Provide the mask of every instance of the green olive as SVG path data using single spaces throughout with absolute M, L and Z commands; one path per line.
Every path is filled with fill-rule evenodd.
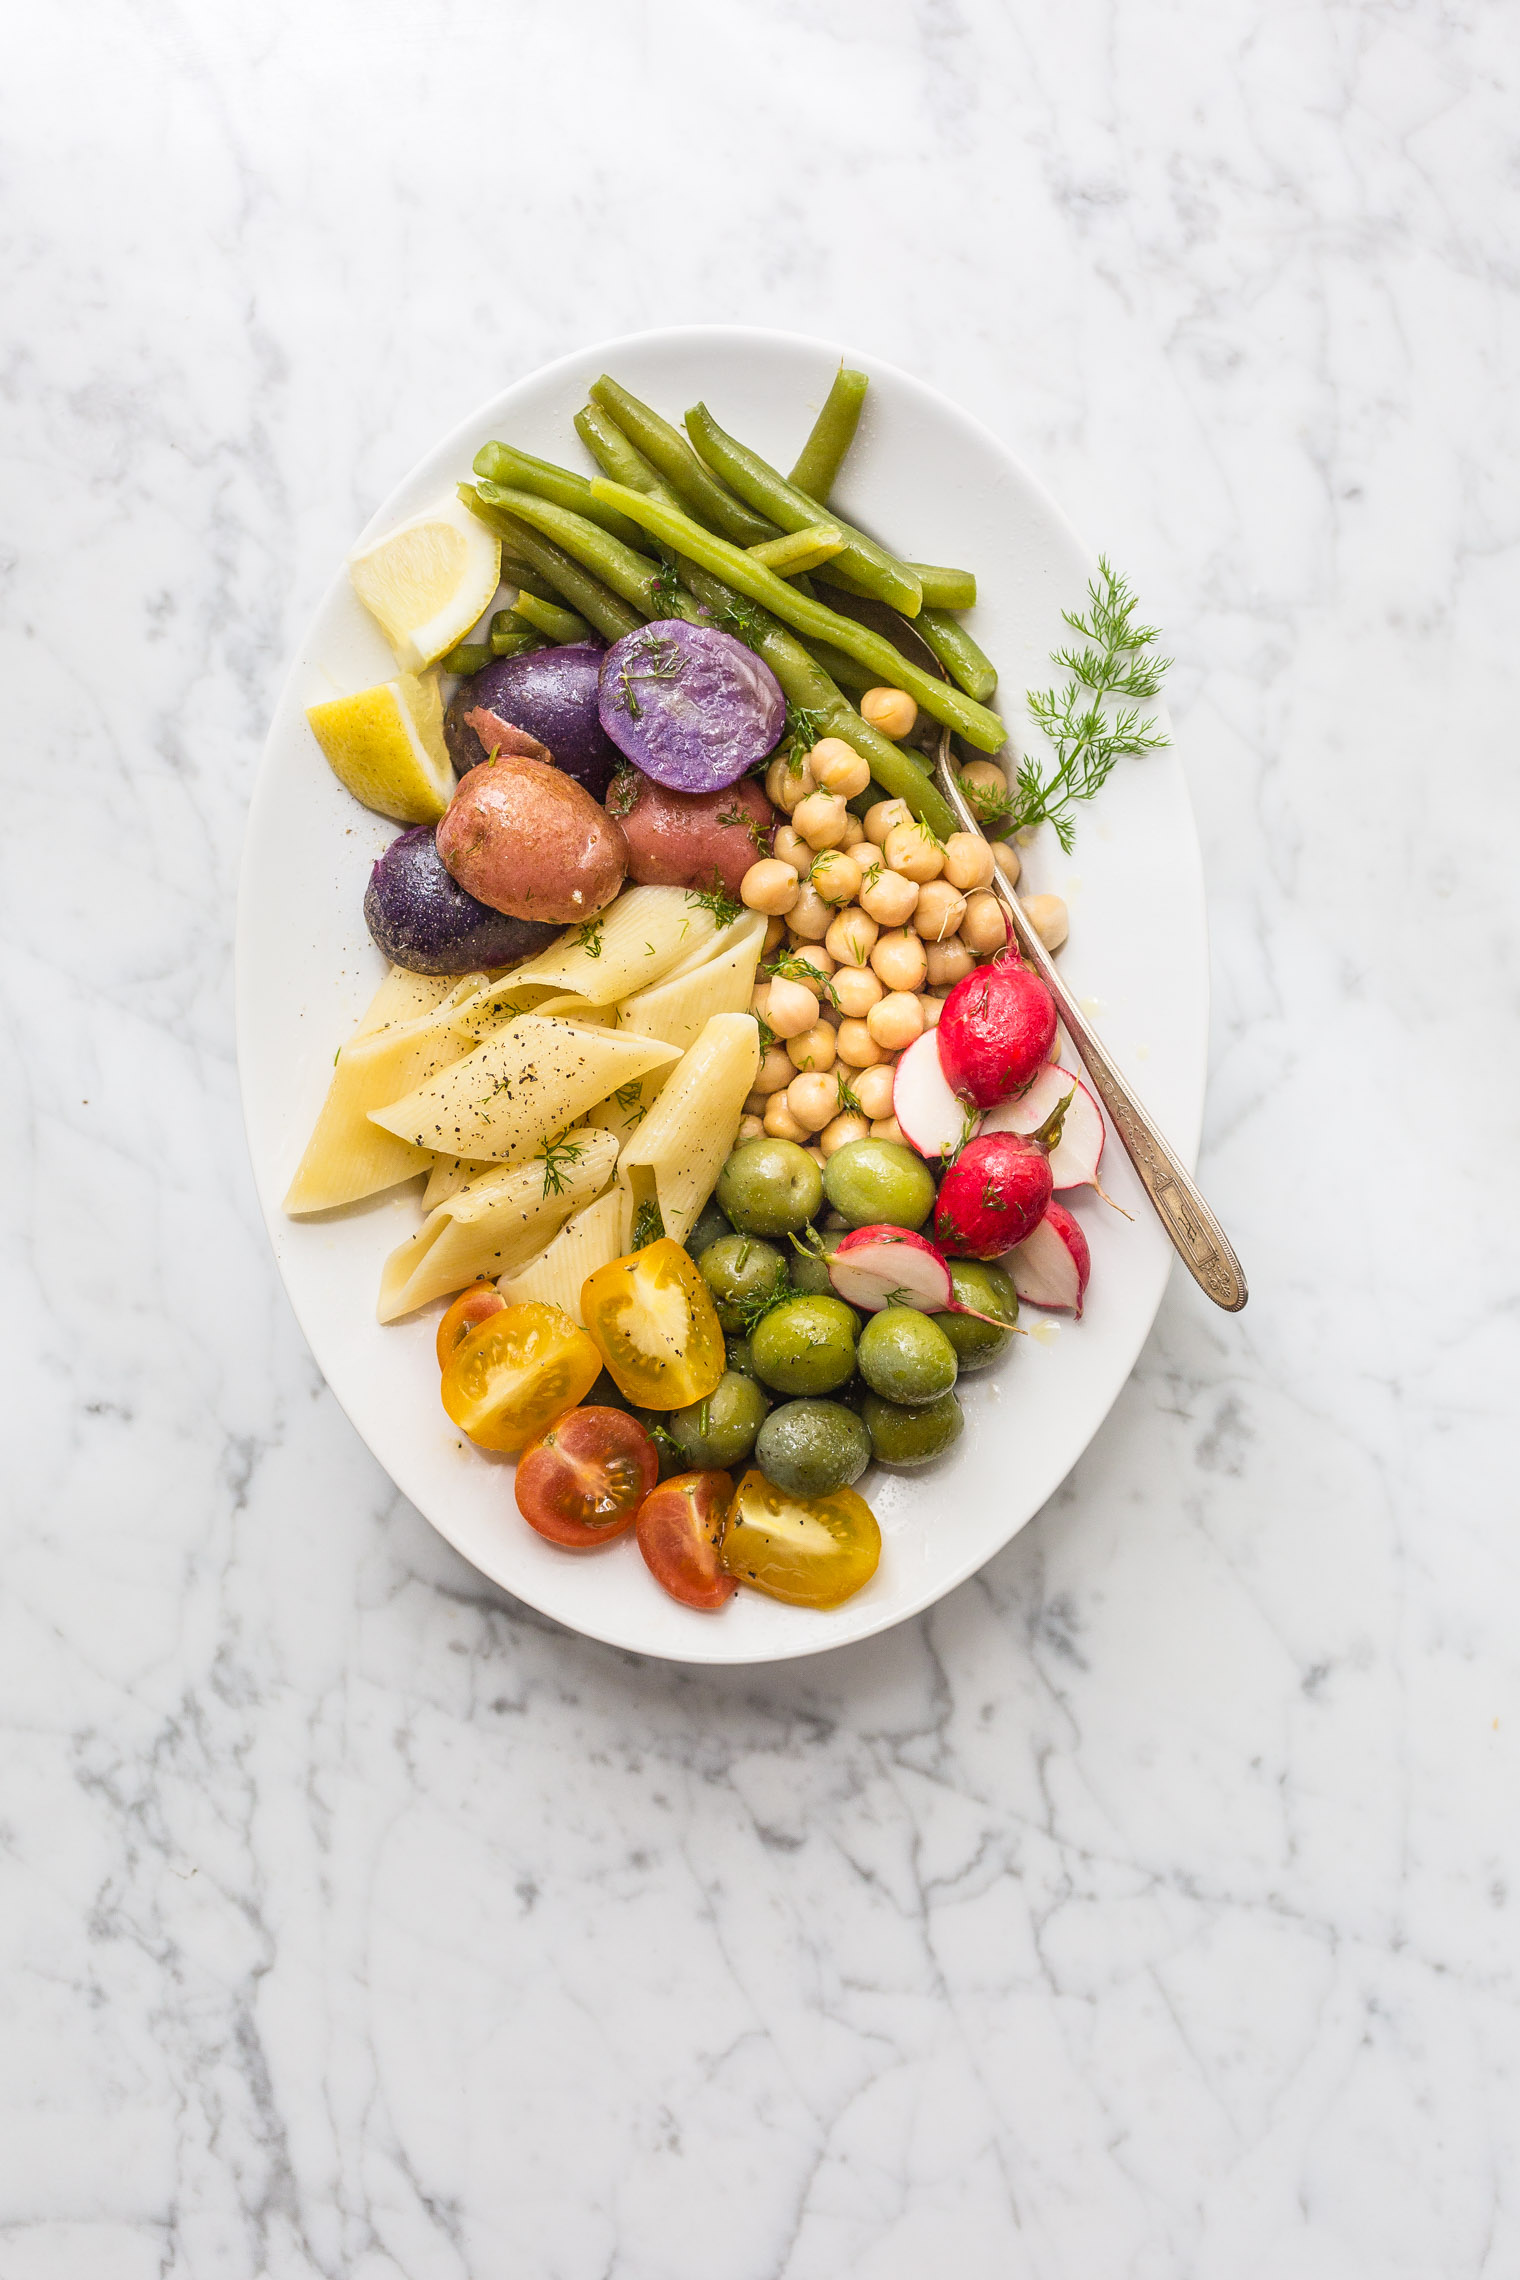
M 789 1263 L 790 1278 L 794 1290 L 800 1293 L 814 1295 L 833 1295 L 833 1287 L 827 1264 L 841 1238 L 842 1230 L 821 1236 L 823 1250 L 821 1254 L 809 1248 L 800 1252 L 794 1251 Z
M 855 1341 L 860 1321 L 854 1310 L 835 1296 L 809 1295 L 786 1300 L 763 1317 L 752 1334 L 750 1344 L 755 1371 L 763 1383 L 787 1395 L 826 1395 L 848 1381 L 855 1372 Z
M 868 1138 L 846 1143 L 827 1161 L 822 1184 L 830 1206 L 853 1227 L 883 1224 L 919 1229 L 933 1209 L 936 1191 L 933 1177 L 924 1161 L 910 1148 L 892 1141 Z
M 729 1370 L 705 1399 L 669 1414 L 665 1420 L 668 1433 L 678 1446 L 691 1469 L 731 1469 L 747 1460 L 770 1407 L 762 1390 L 752 1378 Z
M 731 1223 L 714 1198 L 708 1200 L 685 1241 L 685 1248 L 694 1259 L 700 1258 L 702 1252 L 712 1244 L 732 1232 Z
M 935 1400 L 952 1389 L 959 1371 L 955 1350 L 945 1332 L 924 1313 L 899 1304 L 881 1309 L 869 1319 L 859 1341 L 857 1360 L 860 1373 L 872 1392 L 896 1404 L 918 1406 Z
M 948 1262 L 954 1296 L 958 1304 L 975 1310 L 972 1314 L 943 1312 L 931 1316 L 954 1347 L 962 1374 L 981 1370 L 1001 1358 L 1013 1342 L 1018 1312 L 1017 1294 L 1011 1276 L 997 1263 L 952 1258 Z M 993 1315 L 1008 1328 L 975 1318 L 979 1315 Z
M 782 1252 L 772 1244 L 751 1236 L 729 1233 L 708 1246 L 697 1260 L 699 1269 L 713 1297 L 721 1326 L 726 1333 L 742 1334 L 755 1303 L 787 1283 L 787 1266 Z
M 633 1413 L 654 1441 L 659 1460 L 659 1479 L 663 1481 L 692 1468 L 684 1451 L 669 1431 L 670 1413 L 637 1408 Z
M 803 1399 L 780 1405 L 765 1419 L 755 1445 L 755 1461 L 774 1486 L 796 1496 L 818 1496 L 855 1483 L 870 1461 L 871 1446 L 866 1427 L 854 1411 L 833 1401 Z
M 821 1207 L 823 1188 L 818 1166 L 802 1147 L 791 1141 L 760 1137 L 743 1144 L 728 1157 L 717 1180 L 717 1201 L 737 1231 L 754 1236 L 784 1235 L 805 1225 Z
M 947 1450 L 960 1438 L 965 1420 L 954 1392 L 946 1392 L 930 1403 L 905 1407 L 868 1392 L 863 1403 L 863 1418 L 870 1436 L 873 1454 L 879 1461 L 909 1470 L 927 1463 Z
M 729 1337 L 725 1340 L 727 1367 L 730 1371 L 752 1378 L 756 1377 L 748 1337 Z

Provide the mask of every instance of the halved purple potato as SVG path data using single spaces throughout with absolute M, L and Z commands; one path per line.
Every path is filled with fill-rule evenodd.
M 725 790 L 775 747 L 785 727 L 785 698 L 773 673 L 751 649 L 718 628 L 659 619 L 621 638 L 605 653 L 601 668 L 599 710 L 602 727 L 616 746 L 653 781 L 676 791 L 699 794 Z
M 364 919 L 377 946 L 393 962 L 418 974 L 448 975 L 509 966 L 538 952 L 561 931 L 558 926 L 508 916 L 482 903 L 457 883 L 438 854 L 433 826 L 420 826 L 400 834 L 374 865 L 364 901 Z
M 444 736 L 457 774 L 463 775 L 487 759 L 487 752 L 467 716 L 479 708 L 537 740 L 551 754 L 553 763 L 599 800 L 604 794 L 619 755 L 600 725 L 597 684 L 604 651 L 599 643 L 565 644 L 495 660 L 461 682 L 444 713 Z

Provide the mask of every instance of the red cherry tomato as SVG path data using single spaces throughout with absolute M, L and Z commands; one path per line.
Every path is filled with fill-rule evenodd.
M 576 1407 L 563 1415 L 525 1449 L 518 1463 L 515 1486 L 518 1506 L 529 1525 L 546 1538 L 567 1548 L 586 1551 L 625 1534 L 658 1480 L 659 1456 L 651 1436 L 634 1417 L 611 1407 Z
M 731 1476 L 723 1470 L 689 1472 L 671 1477 L 646 1497 L 637 1514 L 637 1545 L 657 1582 L 681 1604 L 702 1611 L 715 1611 L 723 1606 L 737 1587 L 735 1579 L 722 1571 L 718 1548 L 733 1490 Z
M 446 1368 L 455 1349 L 472 1330 L 506 1305 L 506 1301 L 493 1283 L 483 1281 L 470 1286 L 453 1301 L 440 1320 L 437 1333 L 436 1348 L 440 1370 Z

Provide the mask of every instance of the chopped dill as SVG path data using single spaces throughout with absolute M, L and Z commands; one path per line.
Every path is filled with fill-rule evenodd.
M 772 622 L 766 612 L 745 596 L 735 594 L 714 613 L 721 628 L 753 650 L 758 650 L 762 641 L 771 629 Z
M 617 687 L 613 702 L 627 712 L 630 720 L 640 719 L 642 711 L 635 683 L 649 681 L 672 681 L 680 678 L 685 668 L 685 657 L 674 637 L 646 630 L 642 637 L 634 639 L 616 675 Z
M 563 1193 L 568 1185 L 571 1172 L 585 1154 L 585 1142 L 571 1139 L 567 1131 L 547 1144 L 543 1152 L 544 1177 L 543 1192 L 544 1198 Z
M 603 922 L 601 918 L 595 918 L 586 922 L 579 930 L 578 944 L 592 960 L 599 960 L 603 951 Z
M 683 605 L 685 600 L 681 589 L 678 560 L 674 553 L 662 545 L 660 549 L 660 567 L 651 585 L 651 599 L 656 604 L 656 616 L 667 618 L 682 617 L 685 613 Z
M 840 1112 L 864 1115 L 861 1102 L 841 1070 L 836 1069 L 836 1083 Z
M 770 1284 L 763 1289 L 735 1302 L 742 1321 L 742 1335 L 750 1337 L 763 1318 L 792 1295 L 791 1281 L 784 1263 L 778 1259 L 775 1273 Z
M 637 1251 L 663 1238 L 665 1231 L 663 1218 L 658 1202 L 652 1199 L 648 1199 L 638 1205 L 634 1215 L 632 1227 L 632 1250 Z
M 741 828 L 746 829 L 757 850 L 762 856 L 768 853 L 770 838 L 769 828 L 759 823 L 750 811 L 737 801 L 716 816 L 717 825 L 727 828 Z
M 637 770 L 626 764 L 618 768 L 609 787 L 604 804 L 606 812 L 616 819 L 624 818 L 633 810 L 640 796 L 642 780 Z
M 838 995 L 831 978 L 825 975 L 802 954 L 790 951 L 778 951 L 763 970 L 769 978 L 783 978 L 797 982 L 817 993 L 823 993 L 837 1009 L 839 1005 Z
M 707 911 L 720 931 L 736 922 L 743 914 L 743 905 L 727 893 L 715 873 L 713 887 L 706 892 L 693 889 L 687 890 L 685 898 L 689 905 Z

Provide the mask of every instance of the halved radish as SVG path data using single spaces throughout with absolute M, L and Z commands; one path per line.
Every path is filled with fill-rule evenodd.
M 931 1160 L 949 1156 L 968 1134 L 967 1111 L 951 1089 L 940 1063 L 936 1030 L 925 1031 L 901 1053 L 894 1072 L 892 1110 L 905 1139 L 921 1155 Z
M 1003 1263 L 1012 1276 L 1019 1299 L 1052 1311 L 1069 1311 L 1080 1318 L 1090 1273 L 1090 1251 L 1082 1228 L 1066 1208 L 1053 1200 L 1047 1207 L 1045 1215 L 1029 1237 L 1006 1254 Z
M 954 1310 L 952 1283 L 947 1263 L 937 1247 L 919 1234 L 891 1225 L 874 1225 L 852 1231 L 841 1238 L 828 1260 L 830 1278 L 837 1294 L 849 1303 L 872 1313 L 890 1305 L 904 1305 L 927 1313 Z
M 1024 1092 L 987 1111 L 980 1129 L 1028 1134 L 1038 1130 L 1070 1093 L 1058 1141 L 1050 1156 L 1053 1185 L 1058 1192 L 1085 1185 L 1097 1186 L 1097 1175 L 1106 1138 L 1100 1106 L 1079 1079 L 1065 1068 L 1046 1063 Z

